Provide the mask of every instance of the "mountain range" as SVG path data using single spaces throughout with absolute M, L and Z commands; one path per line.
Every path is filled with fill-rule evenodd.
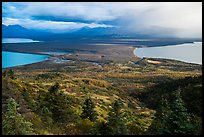
M 39 30 L 29 29 L 23 27 L 19 25 L 9 25 L 7 26 L 2 24 L 2 38 L 28 38 L 36 40 L 45 40 L 49 41 L 56 40 L 63 40 L 75 38 L 117 38 L 138 37 L 136 38 L 148 38 L 152 36 L 144 35 L 137 35 L 127 34 L 121 33 L 119 29 L 117 28 L 111 27 L 113 28 L 101 28 L 103 27 L 94 28 L 84 27 L 78 30 L 66 32 L 67 33 L 56 33 Z

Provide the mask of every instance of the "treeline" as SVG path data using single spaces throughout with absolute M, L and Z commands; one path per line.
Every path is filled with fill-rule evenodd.
M 202 134 L 202 75 L 197 77 L 187 77 L 183 79 L 174 80 L 166 82 L 161 83 L 150 87 L 140 94 L 133 96 L 139 98 L 146 106 L 156 110 L 155 118 L 150 128 L 151 134 L 179 134 L 177 135 L 184 134 Z
M 184 103 L 186 106 L 189 113 L 191 113 L 195 114 L 199 116 L 202 116 L 202 76 L 197 76 L 199 77 L 188 77 L 181 79 L 176 80 L 172 80 L 165 82 L 160 83 L 156 85 L 149 87 L 144 91 L 139 94 L 135 95 L 134 93 L 133 97 L 137 97 L 149 107 L 155 109 L 159 108 L 158 107 L 159 101 L 163 98 L 167 99 L 171 104 L 174 99 L 174 97 L 172 93 L 176 90 L 180 89 L 181 91 L 181 98 L 183 99 Z
M 192 114 L 188 113 L 180 94 L 180 88 L 172 93 L 172 95 L 174 98 L 172 102 L 170 104 L 165 98 L 161 98 L 160 103 L 159 101 L 158 107 L 156 111 L 155 117 L 149 129 L 150 134 L 157 135 L 197 135 L 202 134 L 202 118 Z

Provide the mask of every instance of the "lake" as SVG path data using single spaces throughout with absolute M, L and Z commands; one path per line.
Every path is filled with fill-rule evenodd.
M 17 66 L 29 64 L 43 61 L 47 59 L 49 57 L 46 55 L 30 54 L 26 53 L 22 53 L 12 52 L 2 51 L 2 68 L 7 68 Z M 2 43 L 24 43 L 37 42 L 41 42 L 39 41 L 35 41 L 31 39 L 15 38 L 3 38 L 2 41 Z
M 43 61 L 47 59 L 49 57 L 46 55 L 30 54 L 26 53 L 22 53 L 12 52 L 2 51 L 2 68 L 7 68 L 17 66 L 29 64 Z
M 177 45 L 166 46 L 158 47 L 153 47 L 137 48 L 134 50 L 134 54 L 139 57 L 141 58 L 145 57 L 158 58 L 162 58 L 178 60 L 190 63 L 202 64 L 202 42 L 196 42 L 192 43 L 189 43 Z

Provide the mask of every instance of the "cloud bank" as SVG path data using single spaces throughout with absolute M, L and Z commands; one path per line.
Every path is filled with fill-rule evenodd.
M 58 31 L 75 29 L 79 29 L 86 26 L 91 28 L 98 27 L 110 27 L 119 26 L 121 31 L 125 33 L 140 34 L 147 34 L 164 37 L 202 37 L 202 2 L 153 2 L 155 3 L 147 2 L 126 2 L 128 3 L 120 2 L 56 2 L 15 2 L 3 2 L 2 7 L 3 23 L 8 25 L 11 24 L 18 24 L 28 28 L 43 29 Z

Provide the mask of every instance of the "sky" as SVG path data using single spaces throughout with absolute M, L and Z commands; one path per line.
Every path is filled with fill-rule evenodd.
M 158 36 L 163 37 L 193 38 L 202 38 L 202 2 L 2 2 L 2 24 L 7 25 L 20 25 L 26 28 L 31 29 L 35 29 L 48 31 L 61 33 L 62 32 L 68 32 L 73 30 L 77 30 L 86 27 L 91 28 L 117 28 L 122 33 L 141 34 L 145 34 Z

